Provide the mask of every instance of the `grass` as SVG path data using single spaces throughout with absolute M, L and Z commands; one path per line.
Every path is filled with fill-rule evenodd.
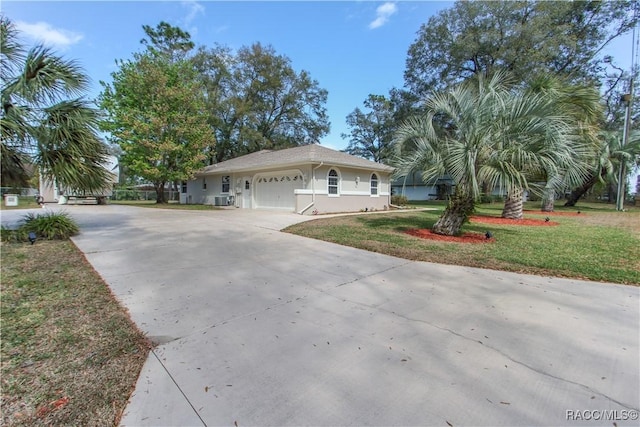
M 31 196 L 18 196 L 18 206 L 5 206 L 5 201 L 3 198 L 0 204 L 0 210 L 7 210 L 26 209 L 30 209 L 41 208 L 36 201 L 35 197 Z
M 553 227 L 529 227 L 514 225 L 495 225 L 472 223 L 465 224 L 462 231 L 483 233 L 490 230 L 496 238 L 494 243 L 478 244 L 451 243 L 431 241 L 408 235 L 403 232 L 410 228 L 431 228 L 445 207 L 442 202 L 421 203 L 420 207 L 432 207 L 438 210 L 327 218 L 302 223 L 289 227 L 285 231 L 295 234 L 408 259 L 534 274 L 638 285 L 640 281 L 640 208 L 631 208 L 626 212 L 616 212 L 610 205 L 584 204 L 572 209 L 560 207 L 556 211 L 582 211 L 584 216 L 557 216 L 552 219 L 561 224 Z M 488 215 L 500 216 L 502 204 L 494 203 L 479 206 L 476 213 Z M 525 216 L 533 218 L 545 218 L 545 213 L 527 212 Z M 529 203 L 525 208 L 539 210 L 539 203 Z
M 110 201 L 109 204 L 115 204 L 132 206 L 150 208 L 166 209 L 187 210 L 215 210 L 220 209 L 211 205 L 191 204 L 180 204 L 176 202 L 170 202 L 166 204 L 158 204 L 154 201 L 150 200 L 142 200 L 138 201 Z
M 108 288 L 73 244 L 68 241 L 39 241 L 33 246 L 27 243 L 1 244 L 2 299 L 0 303 L 1 325 L 1 339 L 2 425 L 13 426 L 54 425 L 117 425 L 150 348 L 148 341 L 130 320 L 126 312 L 116 301 Z

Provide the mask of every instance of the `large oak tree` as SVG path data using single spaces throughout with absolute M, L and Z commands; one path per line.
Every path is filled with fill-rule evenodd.
M 320 138 L 328 133 L 330 125 L 326 111 L 327 92 L 304 70 L 298 72 L 293 69 L 290 59 L 283 55 L 277 54 L 273 48 L 257 43 L 234 52 L 228 48 L 219 46 L 211 49 L 201 48 L 193 59 L 206 92 L 206 101 L 210 125 L 216 136 L 216 150 L 209 150 L 209 162 L 213 163 L 264 149 L 277 149 L 318 142 Z

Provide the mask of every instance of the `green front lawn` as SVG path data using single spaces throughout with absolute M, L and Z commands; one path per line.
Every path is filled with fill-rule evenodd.
M 115 299 L 110 290 L 71 241 L 38 241 L 32 245 L 25 243 L 2 243 L 1 248 L 1 371 L 2 393 L 0 424 L 10 426 L 56 425 L 87 425 L 100 426 L 117 425 L 151 346 L 145 337 L 130 320 L 126 311 Z
M 440 242 L 427 240 L 408 235 L 404 231 L 411 228 L 431 228 L 444 208 L 444 204 L 429 202 L 428 206 L 438 208 L 432 211 L 415 211 L 328 218 L 322 218 L 288 227 L 285 231 L 300 235 L 413 260 L 495 269 L 541 275 L 557 276 L 636 285 L 640 284 L 640 208 L 631 208 L 626 212 L 617 212 L 609 205 L 581 205 L 572 209 L 559 207 L 555 211 L 582 211 L 580 216 L 553 216 L 551 220 L 561 223 L 557 226 L 531 226 L 466 223 L 462 231 L 484 233 L 489 230 L 495 237 L 495 242 L 477 244 Z M 500 203 L 480 205 L 477 214 L 499 216 L 503 207 Z M 547 215 L 539 211 L 539 203 L 531 203 L 524 209 L 535 209 L 525 213 L 525 217 L 543 219 Z

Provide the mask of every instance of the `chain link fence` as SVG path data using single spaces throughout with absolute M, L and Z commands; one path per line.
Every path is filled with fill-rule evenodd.
M 157 200 L 157 192 L 153 190 L 123 189 L 114 189 L 110 200 L 117 201 L 153 201 Z M 165 198 L 166 200 L 179 202 L 179 192 L 174 190 L 164 191 Z

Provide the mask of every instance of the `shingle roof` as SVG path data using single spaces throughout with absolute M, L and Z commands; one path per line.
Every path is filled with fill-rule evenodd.
M 264 150 L 232 159 L 209 166 L 200 171 L 195 175 L 205 175 L 226 172 L 238 172 L 254 170 L 269 169 L 310 163 L 315 164 L 323 163 L 328 165 L 353 167 L 380 171 L 391 172 L 395 169 L 389 166 L 328 148 L 316 144 L 312 144 L 274 151 Z

